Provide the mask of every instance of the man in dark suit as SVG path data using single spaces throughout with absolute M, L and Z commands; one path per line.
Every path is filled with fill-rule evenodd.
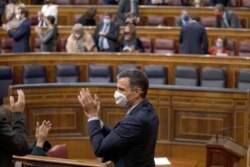
M 216 24 L 215 27 L 222 28 L 242 28 L 242 26 L 238 18 L 234 12 L 229 10 L 226 10 L 222 4 L 217 4 L 215 7 Z
M 210 0 L 211 6 L 214 6 L 218 4 L 223 4 L 225 6 L 230 6 L 231 0 Z
M 98 51 L 103 51 L 112 52 L 119 51 L 118 41 L 119 33 L 120 30 L 119 25 L 115 24 L 111 19 L 112 17 L 111 13 L 106 12 L 104 16 L 103 21 L 96 27 L 94 35 L 94 40 L 96 45 L 98 49 Z
M 200 18 L 197 16 L 193 16 L 191 21 L 189 24 L 182 26 L 179 39 L 180 47 L 180 53 L 183 54 L 207 54 L 208 52 L 208 40 L 206 31 L 203 25 L 200 24 Z
M 96 156 L 103 157 L 104 161 L 110 160 L 114 162 L 115 167 L 155 167 L 154 159 L 155 149 L 159 124 L 159 120 L 155 110 L 151 104 L 146 98 L 146 96 L 149 84 L 147 77 L 141 70 L 126 70 L 117 75 L 117 89 L 114 95 L 116 104 L 121 107 L 127 107 L 128 110 L 126 115 L 112 130 L 103 124 L 99 117 L 100 103 L 96 94 L 93 98 L 88 89 L 80 91 L 78 98 L 85 114 L 88 118 L 88 130 L 91 142 Z
M 13 46 L 13 52 L 29 52 L 30 50 L 29 41 L 31 29 L 31 25 L 29 19 L 28 20 L 29 13 L 28 9 L 24 7 L 20 7 L 19 9 L 19 13 L 18 17 L 20 17 L 21 23 L 19 27 L 15 30 L 13 30 L 7 25 L 3 25 L 3 29 L 7 30 L 8 35 L 14 39 Z
M 137 0 L 119 0 L 118 6 L 117 9 L 117 16 L 116 23 L 120 25 L 124 25 L 129 22 L 132 22 L 129 20 L 136 20 L 137 23 L 138 21 L 139 15 L 138 4 L 139 6 L 139 1 Z
M 10 104 L 12 112 L 12 122 L 9 122 L 8 116 L 6 110 L 10 110 L 9 108 L 5 107 L 0 107 L 0 142 L 0 166 L 3 167 L 11 167 L 12 155 L 24 155 L 28 154 L 27 132 L 25 128 L 25 117 L 23 113 L 25 104 L 25 98 L 24 94 L 22 90 L 18 90 L 17 92 L 18 94 L 18 98 L 17 102 L 14 102 L 14 98 L 10 96 Z

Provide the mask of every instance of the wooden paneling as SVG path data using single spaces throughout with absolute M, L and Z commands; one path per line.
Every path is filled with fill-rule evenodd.
M 58 9 L 58 24 L 61 25 L 73 25 L 75 22 L 75 16 L 84 13 L 87 9 L 87 8 L 91 6 L 93 7 L 97 7 L 97 15 L 103 15 L 107 10 L 115 15 L 117 10 L 117 6 L 113 6 L 105 5 L 101 6 L 89 5 L 72 5 L 60 5 Z M 182 10 L 183 10 L 183 7 L 171 6 L 144 6 L 142 5 L 139 7 L 140 15 L 142 22 L 145 22 L 146 17 L 149 15 L 163 16 L 166 17 L 168 27 L 169 26 L 173 26 L 174 24 L 174 17 L 180 15 Z M 237 15 L 245 27 L 250 27 L 250 18 L 249 9 L 247 8 L 230 8 L 230 10 L 233 10 Z M 202 7 L 198 8 L 194 7 L 185 7 L 189 11 L 191 15 L 195 14 L 201 16 L 201 17 L 206 16 L 214 16 L 214 8 L 208 7 Z M 28 5 L 29 10 L 31 16 L 37 16 L 37 11 L 41 9 L 41 5 Z
M 157 149 L 156 150 L 156 156 L 164 156 L 176 158 L 186 158 L 196 160 L 204 167 L 205 161 L 205 144 L 210 138 L 218 133 L 234 138 L 238 142 L 244 145 L 248 145 L 248 126 L 249 104 L 249 91 L 237 91 L 229 89 L 214 90 L 210 90 L 199 88 L 192 88 L 168 86 L 162 86 L 160 87 L 153 87 L 149 89 L 148 98 L 153 99 L 152 102 L 156 110 L 160 120 Z M 53 126 L 49 140 L 54 144 L 61 143 L 66 143 L 69 147 L 69 155 L 71 158 L 75 157 L 84 158 L 88 157 L 90 158 L 94 156 L 87 138 L 86 127 L 86 118 L 82 115 L 82 111 L 79 103 L 77 99 L 77 94 L 82 87 L 89 87 L 92 93 L 96 93 L 100 97 L 101 103 L 101 120 L 110 126 L 114 126 L 126 113 L 126 109 L 122 110 L 114 104 L 113 95 L 116 88 L 114 84 L 95 84 L 81 83 L 83 84 L 61 85 L 50 84 L 44 85 L 18 85 L 13 87 L 9 90 L 9 94 L 16 96 L 16 89 L 23 89 L 27 98 L 26 103 L 26 111 L 29 135 L 32 140 L 32 137 L 36 121 L 46 119 L 50 119 Z M 246 106 L 238 108 L 236 101 L 245 102 Z M 201 105 L 194 102 L 198 99 L 202 99 Z M 179 104 L 177 99 L 189 99 L 181 102 Z M 64 119 L 70 114 L 69 121 Z M 32 99 L 34 95 L 41 98 Z M 50 100 L 40 100 L 45 99 L 50 96 Z M 247 164 L 244 160 L 243 164 Z

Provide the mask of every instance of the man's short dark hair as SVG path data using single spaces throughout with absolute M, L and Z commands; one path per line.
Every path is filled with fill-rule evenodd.
M 112 18 L 112 13 L 106 11 L 104 14 L 104 16 L 110 16 L 108 17 Z
M 201 22 L 201 18 L 197 15 L 193 15 L 192 18 L 192 20 L 194 20 L 198 22 Z
M 149 86 L 149 82 L 147 77 L 143 71 L 136 69 L 132 69 L 130 70 L 125 70 L 121 72 L 117 75 L 117 80 L 123 78 L 129 78 L 129 81 L 131 89 L 140 88 L 142 92 L 141 95 L 142 98 L 145 98 L 147 94 L 147 91 Z
M 25 7 L 21 7 L 19 8 L 20 10 L 20 14 L 24 14 L 24 15 L 27 19 L 29 16 L 29 10 Z
M 218 4 L 214 7 L 220 12 L 224 12 L 225 10 L 224 5 L 222 4 Z

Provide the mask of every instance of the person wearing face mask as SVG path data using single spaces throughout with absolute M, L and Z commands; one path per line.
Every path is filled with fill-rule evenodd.
M 131 24 L 127 24 L 124 29 L 124 33 L 123 37 L 121 41 L 121 49 L 119 49 L 123 52 L 144 52 L 144 49 L 142 43 L 138 37 L 136 35 L 136 29 L 135 25 Z
M 19 26 L 21 22 L 20 21 L 20 16 L 18 12 L 19 8 L 21 7 L 25 7 L 25 4 L 21 3 L 21 1 L 19 0 L 10 0 L 8 5 L 6 6 L 5 13 L 5 18 L 6 22 L 9 26 L 10 28 L 15 29 Z
M 111 19 L 112 17 L 111 13 L 107 12 L 104 15 L 103 21 L 99 24 L 97 26 L 94 33 L 94 37 L 95 43 L 98 49 L 98 51 L 108 52 L 112 52 L 119 51 L 118 41 L 119 33 L 120 30 L 119 25 L 115 24 Z
M 36 32 L 41 41 L 41 51 L 44 52 L 52 52 L 56 50 L 56 40 L 58 35 L 58 31 L 57 26 L 55 23 L 55 19 L 54 16 L 47 16 L 47 18 L 45 20 L 46 25 L 47 29 L 47 31 L 46 32 L 42 34 L 41 28 L 38 25 L 35 29 L 35 33 Z
M 182 26 L 187 24 L 190 23 L 190 19 L 189 14 L 187 10 L 183 10 L 181 15 L 180 18 L 181 19 L 176 20 L 175 25 L 175 26 L 182 27 Z
M 99 157 L 102 157 L 104 162 L 109 160 L 113 161 L 116 167 L 155 167 L 154 159 L 155 149 L 159 124 L 159 119 L 156 112 L 151 104 L 146 97 L 149 85 L 148 79 L 143 71 L 136 69 L 131 70 L 125 70 L 118 74 L 117 79 L 117 89 L 114 94 L 115 102 L 118 106 L 127 109 L 126 115 L 117 125 L 112 128 L 107 127 L 101 120 L 99 114 L 101 109 L 100 100 L 96 94 L 93 97 L 88 89 L 83 89 L 79 92 L 78 99 L 83 109 L 84 114 L 88 117 L 88 132 L 95 155 Z
M 39 11 L 38 12 L 38 19 L 39 21 L 38 26 L 42 27 L 46 27 L 46 25 L 45 20 L 47 16 L 53 16 L 55 19 L 55 23 L 57 23 L 58 7 L 57 5 L 52 4 L 52 0 L 44 0 L 44 5 L 43 5 L 41 10 Z
M 18 13 L 20 16 L 20 24 L 14 31 L 12 28 L 9 24 L 4 24 L 2 27 L 3 29 L 7 31 L 8 35 L 12 38 L 13 38 L 13 45 L 12 52 L 28 52 L 30 51 L 30 47 L 29 42 L 31 30 L 31 26 L 28 16 L 29 18 L 29 13 L 28 9 L 24 7 L 20 7 L 18 11 Z
M 209 54 L 215 56 L 228 56 L 230 55 L 230 51 L 226 48 L 227 44 L 227 39 L 224 37 L 218 37 L 215 42 L 215 45 L 210 48 L 209 50 Z
M 217 4 L 215 7 L 214 11 L 215 13 L 216 20 L 215 27 L 222 28 L 242 28 L 242 26 L 237 16 L 233 11 L 227 10 L 226 10 L 222 4 Z
M 88 52 L 95 51 L 98 49 L 96 49 L 94 41 L 92 37 L 88 32 L 84 31 L 83 26 L 80 24 L 78 23 L 73 26 L 71 35 L 68 37 L 66 47 L 66 51 L 69 53 L 77 53 Z

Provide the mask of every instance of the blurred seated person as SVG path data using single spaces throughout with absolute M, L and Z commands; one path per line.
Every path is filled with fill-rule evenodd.
M 91 7 L 89 8 L 88 8 L 86 12 L 75 22 L 81 24 L 84 26 L 95 26 L 96 24 L 95 15 L 96 17 L 96 8 Z
M 5 8 L 5 2 L 2 0 L 0 0 L 0 26 L 2 26 L 2 18 L 4 14 Z
M 131 18 L 132 17 L 136 17 L 132 19 L 134 19 L 139 17 L 139 10 L 138 8 L 139 4 L 138 0 L 119 0 L 118 6 L 117 9 L 117 14 L 116 23 L 120 25 L 125 25 L 129 18 L 130 20 Z
M 39 11 L 38 12 L 38 19 L 39 21 L 38 26 L 42 27 L 46 27 L 45 20 L 47 16 L 54 16 L 54 17 L 56 21 L 54 22 L 57 22 L 58 9 L 57 5 L 52 4 L 52 0 L 44 0 L 44 3 L 46 4 L 43 5 L 41 10 Z
M 25 7 L 25 5 L 19 0 L 10 0 L 8 5 L 6 6 L 5 13 L 5 18 L 6 22 L 9 26 L 12 29 L 16 29 L 21 23 L 19 11 L 20 6 L 21 7 Z
M 190 6 L 198 4 L 200 5 L 200 0 L 196 1 L 198 0 L 181 0 L 182 7 L 183 6 Z
M 210 0 L 211 7 L 212 6 L 214 6 L 218 4 L 221 4 L 225 6 L 230 6 L 231 0 Z
M 127 24 L 124 29 L 124 33 L 121 43 L 121 51 L 124 52 L 144 52 L 144 49 L 142 43 L 138 37 L 137 38 L 136 32 L 136 28 L 134 24 Z
M 237 16 L 233 11 L 227 10 L 226 10 L 222 4 L 218 4 L 216 5 L 214 10 L 216 19 L 216 23 L 215 27 L 222 28 L 242 28 L 242 26 Z
M 106 5 L 116 5 L 118 0 L 102 0 L 103 4 Z
M 56 26 L 55 21 L 55 17 L 53 16 L 47 16 L 45 20 L 45 22 L 47 29 L 43 34 L 42 31 L 40 27 L 39 26 L 35 27 L 35 32 L 36 32 L 38 36 L 41 41 L 41 51 L 44 52 L 52 52 L 56 50 L 56 42 L 58 34 L 57 24 Z
M 230 55 L 230 51 L 226 48 L 227 44 L 227 39 L 223 37 L 218 37 L 215 42 L 215 45 L 210 48 L 209 50 L 209 54 L 215 56 L 228 56 Z
M 119 25 L 115 24 L 112 20 L 112 14 L 108 12 L 105 12 L 103 19 L 103 21 L 99 24 L 97 26 L 95 30 L 94 36 L 94 40 L 96 45 L 98 49 L 98 51 L 111 52 L 119 51 L 118 39 L 120 30 Z
M 96 51 L 95 43 L 92 37 L 88 32 L 84 31 L 84 29 L 82 25 L 78 23 L 73 26 L 71 35 L 68 37 L 66 47 L 66 51 L 69 53 L 76 53 L 87 52 Z
M 181 14 L 180 19 L 175 22 L 175 26 L 177 26 L 182 27 L 182 26 L 187 24 L 190 23 L 190 18 L 189 14 L 187 10 L 183 10 Z

